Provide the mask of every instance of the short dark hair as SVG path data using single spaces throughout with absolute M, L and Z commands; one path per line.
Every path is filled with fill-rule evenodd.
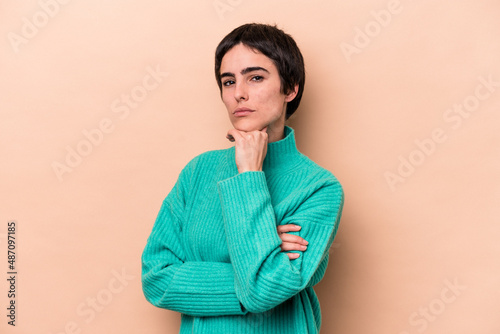
M 218 85 L 222 95 L 222 86 L 220 70 L 222 59 L 229 50 L 240 43 L 260 52 L 272 60 L 277 68 L 280 77 L 281 85 L 281 92 L 287 94 L 293 91 L 295 84 L 299 85 L 296 97 L 291 101 L 287 103 L 287 106 L 285 119 L 287 119 L 295 112 L 299 105 L 301 100 L 305 82 L 305 70 L 303 57 L 294 39 L 276 26 L 264 24 L 250 23 L 236 28 L 226 36 L 222 40 L 216 48 L 215 57 L 215 74 Z

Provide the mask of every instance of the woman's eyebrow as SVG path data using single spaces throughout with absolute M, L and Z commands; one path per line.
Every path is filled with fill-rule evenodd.
M 256 66 L 254 67 L 248 67 L 242 70 L 241 73 L 243 75 L 248 73 L 254 71 L 262 70 L 268 73 L 270 72 L 266 69 L 262 67 Z
M 262 67 L 258 66 L 253 66 L 255 67 L 248 67 L 244 69 L 240 72 L 242 75 L 246 74 L 250 72 L 261 70 L 266 72 L 268 73 L 270 72 L 266 69 Z M 234 73 L 229 72 L 225 72 L 221 74 L 221 78 L 226 77 L 235 77 Z

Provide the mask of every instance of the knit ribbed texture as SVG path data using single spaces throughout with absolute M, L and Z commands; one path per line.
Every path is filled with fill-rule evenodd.
M 173 188 L 164 200 L 142 255 L 142 284 L 145 297 L 152 305 L 182 313 L 180 333 L 225 334 L 273 333 L 294 334 L 318 333 L 321 325 L 321 314 L 319 302 L 313 288 L 323 277 L 328 264 L 329 250 L 337 231 L 342 211 L 344 196 L 341 185 L 332 173 L 316 164 L 297 150 L 293 128 L 285 125 L 285 138 L 269 144 L 262 171 L 249 171 L 239 174 L 235 161 L 235 147 L 205 152 L 192 159 L 182 170 Z M 280 246 L 282 242 L 277 233 L 277 225 L 290 224 L 301 225 L 301 231 L 287 233 L 301 236 L 309 242 L 307 250 L 282 252 Z M 287 256 L 289 252 L 300 253 L 299 258 L 292 260 Z

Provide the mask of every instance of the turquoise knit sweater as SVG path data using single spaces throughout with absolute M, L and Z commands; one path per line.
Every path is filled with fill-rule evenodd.
M 273 333 L 294 334 L 319 333 L 321 322 L 320 304 L 313 288 L 323 277 L 328 263 L 330 247 L 335 237 L 342 211 L 344 195 L 341 185 L 332 173 L 316 164 L 297 149 L 293 128 L 285 125 L 285 138 L 269 144 L 262 171 L 250 171 L 239 173 L 235 161 L 235 147 L 205 152 L 193 158 L 182 170 L 173 188 L 164 200 L 142 255 L 142 286 L 145 297 L 152 305 L 182 313 L 180 333 L 227 334 Z M 301 230 L 287 233 L 299 235 L 309 242 L 307 250 L 283 252 L 280 247 L 282 242 L 275 227 L 281 224 L 294 224 L 302 226 Z M 298 252 L 301 256 L 290 261 L 287 252 Z

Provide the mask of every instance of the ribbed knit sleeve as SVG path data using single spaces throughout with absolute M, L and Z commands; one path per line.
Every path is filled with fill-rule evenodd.
M 195 316 L 243 315 L 249 312 L 243 309 L 235 293 L 234 271 L 231 263 L 214 262 L 186 261 L 185 251 L 181 242 L 182 222 L 186 198 L 188 192 L 191 168 L 189 164 L 183 170 L 172 190 L 164 200 L 142 255 L 142 284 L 143 292 L 147 300 L 155 306 Z
M 330 247 L 336 234 L 343 206 L 344 194 L 341 186 L 337 179 L 326 177 L 315 182 L 291 196 L 302 197 L 301 203 L 287 216 L 281 222 L 277 221 L 264 171 L 247 171 L 218 182 L 218 190 L 223 212 L 225 229 L 231 263 L 235 271 L 236 295 L 246 310 L 254 313 L 267 311 L 282 303 L 307 287 L 315 284 L 323 277 Z M 292 223 L 302 227 L 297 234 L 309 242 L 307 250 L 301 252 L 298 259 L 290 260 L 286 253 L 281 251 L 282 240 L 278 236 L 276 226 L 282 223 Z

